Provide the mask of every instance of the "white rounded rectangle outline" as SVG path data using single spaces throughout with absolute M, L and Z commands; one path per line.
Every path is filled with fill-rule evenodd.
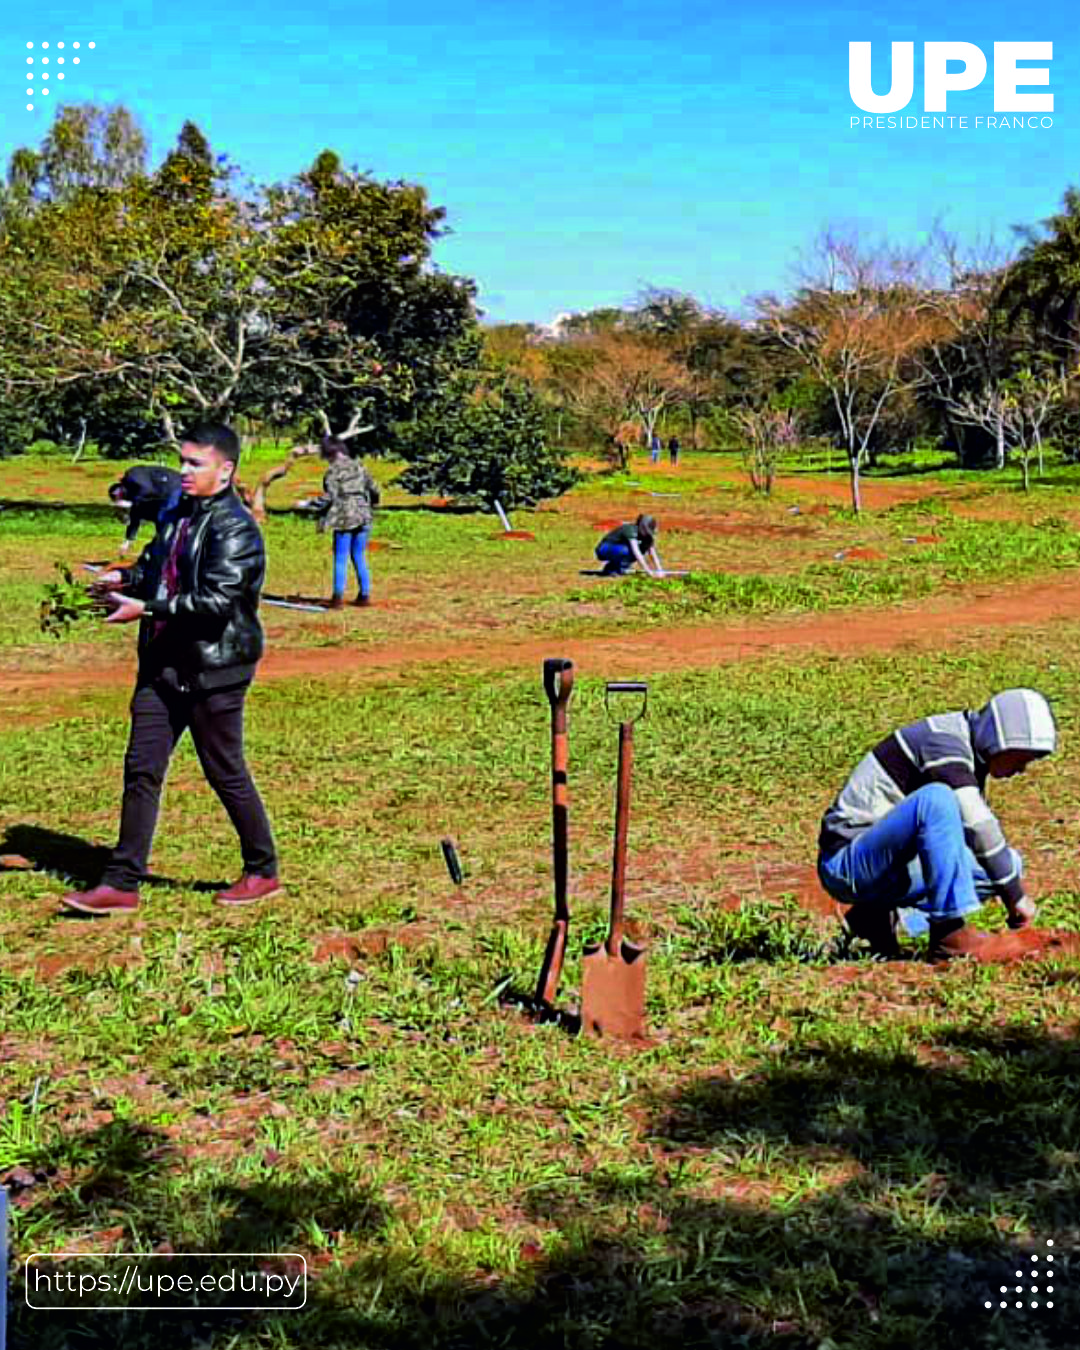
M 35 1252 L 28 1255 L 24 1269 L 24 1297 L 28 1308 L 37 1311 L 117 1312 L 121 1311 L 190 1312 L 196 1309 L 207 1312 L 242 1311 L 297 1311 L 306 1306 L 307 1296 L 307 1260 L 302 1254 L 285 1252 L 273 1253 L 240 1252 L 236 1253 L 183 1252 L 161 1253 L 137 1253 Z M 213 1305 L 191 1304 L 175 1306 L 143 1305 L 36 1305 L 30 1302 L 29 1279 L 31 1265 L 35 1259 L 53 1261 L 62 1258 L 75 1258 L 85 1260 L 120 1259 L 136 1264 L 146 1260 L 168 1261 L 191 1258 L 208 1258 L 224 1261 L 236 1257 L 253 1257 L 273 1260 L 294 1259 L 302 1262 L 303 1299 L 300 1304 Z

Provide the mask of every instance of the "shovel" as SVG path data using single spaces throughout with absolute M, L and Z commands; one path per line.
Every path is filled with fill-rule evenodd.
M 551 707 L 552 757 L 553 852 L 554 872 L 555 915 L 537 985 L 535 1000 L 541 1007 L 552 1007 L 556 995 L 564 961 L 570 915 L 567 896 L 568 872 L 568 809 L 567 778 L 568 756 L 567 708 L 573 684 L 573 663 L 568 659 L 552 658 L 544 661 L 543 670 L 544 687 Z
M 641 1040 L 646 1038 L 644 1005 L 646 970 L 646 953 L 624 939 L 625 880 L 633 753 L 633 724 L 645 715 L 647 704 L 647 684 L 638 682 L 616 682 L 607 684 L 605 702 L 610 715 L 611 695 L 628 694 L 641 695 L 642 701 L 637 717 L 619 723 L 619 751 L 610 922 L 606 943 L 587 949 L 583 960 L 582 1025 L 587 1034 Z

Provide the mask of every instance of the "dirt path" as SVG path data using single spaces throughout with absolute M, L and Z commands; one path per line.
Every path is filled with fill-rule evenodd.
M 955 592 L 912 606 L 839 611 L 751 623 L 722 623 L 643 630 L 613 637 L 501 637 L 496 630 L 489 640 L 390 642 L 362 648 L 271 649 L 260 667 L 260 681 L 344 675 L 378 677 L 443 663 L 470 670 L 512 669 L 536 665 L 553 652 L 570 657 L 590 676 L 703 668 L 798 648 L 839 654 L 947 644 L 955 636 L 985 630 L 1039 626 L 1058 620 L 1080 620 L 1080 579 L 1068 573 L 1053 580 L 1011 587 Z M 106 667 L 0 673 L 0 704 L 10 708 L 22 698 L 39 699 L 129 683 L 132 668 L 125 663 Z

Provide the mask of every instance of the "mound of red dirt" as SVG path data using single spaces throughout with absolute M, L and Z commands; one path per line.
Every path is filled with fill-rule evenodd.
M 881 560 L 886 556 L 880 551 L 870 548 L 852 548 L 843 550 L 835 555 L 836 560 L 840 561 L 863 560 Z
M 503 531 L 492 534 L 490 537 L 494 539 L 505 540 L 516 540 L 535 541 L 535 536 L 532 532 L 517 530 Z
M 1080 953 L 1080 935 L 1051 930 L 1026 929 L 991 934 L 986 942 L 972 958 L 982 964 L 1008 964 L 1028 958 L 1074 955 Z

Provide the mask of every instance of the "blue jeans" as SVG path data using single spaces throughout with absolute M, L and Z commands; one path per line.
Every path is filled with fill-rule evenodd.
M 635 560 L 631 548 L 626 543 L 602 542 L 595 550 L 596 559 L 605 563 L 604 571 L 608 573 L 626 572 L 632 567 Z
M 927 931 L 929 923 L 959 919 L 977 910 L 995 892 L 989 878 L 966 843 L 959 805 L 953 790 L 943 784 L 929 784 L 907 797 L 880 820 L 832 856 L 818 859 L 818 876 L 826 892 L 845 905 L 859 901 L 899 908 L 905 929 L 912 935 Z M 1022 858 L 1011 849 L 1013 864 L 1022 873 Z
M 370 527 L 361 531 L 334 531 L 334 554 L 333 595 L 338 596 L 344 595 L 347 576 L 347 566 L 350 555 L 356 573 L 360 595 L 367 597 L 370 592 L 370 575 L 366 559 L 366 548 L 370 533 Z

